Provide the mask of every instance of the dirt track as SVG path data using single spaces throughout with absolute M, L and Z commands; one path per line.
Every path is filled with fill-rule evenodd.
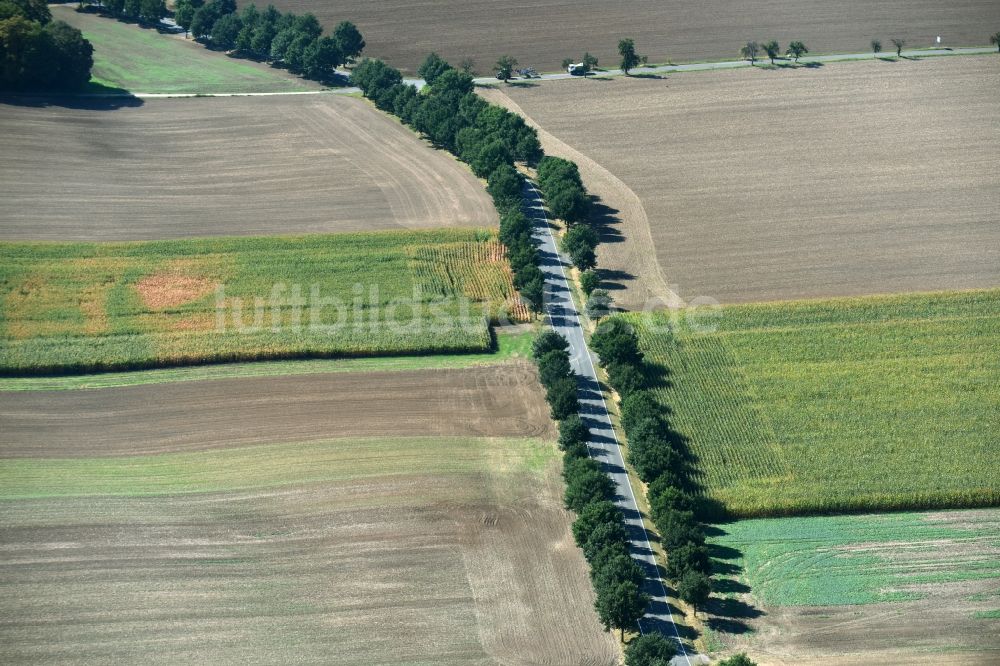
M 68 457 L 148 454 L 275 442 L 293 442 L 347 436 L 524 436 L 552 438 L 555 434 L 533 365 L 521 361 L 495 366 L 459 370 L 352 373 L 170 383 L 105 389 L 11 393 L 0 404 L 0 457 Z
M 544 0 L 504 5 L 488 0 L 436 0 L 427 3 L 404 0 L 277 0 L 279 9 L 315 13 L 327 27 L 345 19 L 356 22 L 368 43 L 366 54 L 414 71 L 428 52 L 435 51 L 457 64 L 464 57 L 474 57 L 480 71 L 486 74 L 500 55 L 509 54 L 541 71 L 556 70 L 565 57 L 581 57 L 586 50 L 599 56 L 601 65 L 617 65 L 617 42 L 624 37 L 634 38 L 640 53 L 650 55 L 651 62 L 688 61 L 737 57 L 741 45 L 752 39 L 803 40 L 814 53 L 867 51 L 871 39 L 879 36 L 888 48 L 892 37 L 904 37 L 911 46 L 930 46 L 935 36 L 942 35 L 944 45 L 984 45 L 1000 25 L 1000 5 L 992 0 L 893 0 L 885 3 L 866 0 L 750 0 L 738 3 L 731 0 L 633 0 L 629 2 Z
M 600 244 L 597 249 L 598 271 L 602 278 L 602 286 L 611 292 L 617 307 L 629 310 L 641 310 L 647 307 L 675 307 L 681 304 L 679 297 L 666 284 L 655 255 L 648 250 L 653 245 L 649 221 L 641 200 L 626 184 L 600 164 L 559 139 L 539 125 L 501 89 L 486 89 L 478 91 L 484 98 L 527 118 L 529 123 L 537 129 L 545 154 L 557 156 L 576 162 L 590 194 L 599 198 L 592 209 L 592 221 L 600 230 Z
M 675 75 L 663 80 L 623 79 L 547 84 L 532 88 L 509 88 L 504 91 L 539 125 L 613 174 L 639 197 L 649 221 L 656 254 L 667 282 L 683 298 L 708 297 L 724 302 L 986 287 L 1000 284 L 1000 229 L 993 218 L 1000 207 L 1000 180 L 994 164 L 1000 138 L 995 120 L 1000 57 L 961 57 L 918 61 L 845 63 L 816 69 L 735 71 Z M 593 192 L 609 202 L 628 198 L 591 179 Z
M 0 101 L 0 186 L 5 201 L 0 213 L 0 240 L 121 240 L 208 236 L 279 234 L 454 226 L 488 226 L 496 224 L 496 214 L 486 192 L 464 164 L 418 140 L 412 131 L 358 99 L 330 95 L 303 97 L 180 99 L 146 101 L 142 106 L 107 109 L 16 106 Z M 110 106 L 96 100 L 91 106 Z

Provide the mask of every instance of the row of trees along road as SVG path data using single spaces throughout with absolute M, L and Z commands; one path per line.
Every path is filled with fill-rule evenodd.
M 359 57 L 365 46 L 364 38 L 353 23 L 345 21 L 338 24 L 331 35 L 323 36 L 323 27 L 313 14 L 282 13 L 269 4 L 263 11 L 251 3 L 238 12 L 235 0 L 178 0 L 174 14 L 176 23 L 200 41 L 212 47 L 229 51 L 234 55 L 283 66 L 307 78 L 324 81 L 332 77 L 335 69 Z M 156 25 L 168 12 L 163 0 L 103 0 L 104 11 L 113 16 Z
M 80 31 L 61 21 L 53 21 L 48 7 L 44 0 L 0 0 L 0 90 L 78 90 L 89 82 L 93 62 L 93 48 Z
M 774 64 L 774 60 L 781 56 L 781 48 L 779 43 L 775 40 L 771 40 L 761 43 L 754 41 L 747 42 L 740 50 L 740 54 L 743 59 L 749 60 L 753 66 L 762 52 L 768 56 L 772 65 Z M 810 52 L 804 43 L 800 41 L 792 41 L 789 45 L 786 51 L 786 56 L 792 57 L 796 63 L 800 58 Z
M 638 337 L 632 326 L 622 319 L 613 318 L 600 325 L 592 337 L 591 344 L 608 374 L 609 382 L 621 397 L 621 423 L 629 443 L 628 460 L 642 481 L 647 483 L 651 517 L 660 535 L 667 558 L 666 576 L 674 583 L 680 597 L 696 609 L 703 606 L 711 593 L 711 565 L 703 528 L 696 515 L 703 509 L 695 500 L 689 474 L 689 458 L 683 440 L 671 427 L 664 415 L 664 410 L 650 389 L 652 369 L 647 367 L 639 345 Z
M 470 73 L 458 70 L 432 52 L 421 66 L 420 73 L 428 84 L 422 92 L 402 82 L 402 73 L 379 60 L 365 59 L 352 70 L 351 81 L 382 110 L 394 114 L 437 146 L 448 150 L 469 165 L 477 176 L 487 179 L 487 186 L 500 216 L 500 238 L 507 249 L 508 258 L 514 273 L 514 283 L 523 298 L 536 314 L 543 309 L 544 278 L 538 266 L 539 259 L 531 224 L 523 212 L 523 180 L 513 163 L 537 164 L 543 155 L 536 131 L 527 125 L 521 117 L 484 100 L 473 92 L 473 79 Z
M 563 475 L 566 484 L 564 498 L 565 507 L 577 514 L 572 526 L 574 539 L 589 564 L 591 581 L 596 595 L 595 609 L 605 630 L 618 630 L 623 640 L 625 631 L 636 629 L 638 621 L 646 612 L 651 599 L 641 591 L 645 576 L 643 570 L 630 555 L 628 539 L 623 514 L 614 503 L 615 492 L 612 480 L 589 455 L 587 444 L 591 436 L 580 416 L 577 394 L 577 379 L 570 366 L 567 340 L 549 328 L 534 341 L 533 352 L 553 418 L 559 422 L 559 446 L 563 453 Z
M 116 17 L 137 21 L 145 24 L 154 25 L 169 13 L 164 0 L 103 0 L 99 3 L 88 0 L 84 0 L 79 4 L 82 6 L 99 4 L 105 12 Z

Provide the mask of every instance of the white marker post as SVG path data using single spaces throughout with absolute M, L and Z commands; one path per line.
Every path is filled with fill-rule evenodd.
M 936 38 L 936 42 L 937 48 L 940 48 L 941 44 L 941 37 L 939 34 Z

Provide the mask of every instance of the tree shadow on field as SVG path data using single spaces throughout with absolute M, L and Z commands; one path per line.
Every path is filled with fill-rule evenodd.
M 666 80 L 669 78 L 667 76 L 655 73 L 632 73 L 628 75 L 631 78 L 645 79 L 658 80 Z
M 749 595 L 751 588 L 741 580 L 744 570 L 740 562 L 744 553 L 738 549 L 709 541 L 708 546 L 713 575 L 713 594 L 703 608 L 708 616 L 706 625 L 714 631 L 736 634 L 742 634 L 752 630 L 748 621 L 764 616 L 765 612 L 749 604 Z M 706 525 L 705 533 L 709 538 L 727 535 L 724 525 Z
M 124 108 L 137 108 L 143 105 L 144 101 L 125 92 L 103 95 L 44 93 L 5 94 L 0 95 L 0 105 L 18 106 L 36 108 L 62 108 L 78 110 L 103 111 L 112 111 Z
M 589 223 L 598 234 L 599 242 L 603 244 L 614 243 L 620 243 L 624 241 L 624 237 L 618 228 L 621 224 L 620 211 L 608 205 L 596 195 L 592 195 L 590 204 Z

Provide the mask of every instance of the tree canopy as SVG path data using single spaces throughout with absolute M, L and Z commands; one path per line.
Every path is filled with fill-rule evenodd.
M 50 22 L 47 7 L 43 11 L 32 3 L 26 3 L 26 7 L 10 4 L 3 11 L 24 10 L 23 14 L 12 15 L 0 22 L 0 89 L 11 90 L 72 90 L 81 88 L 88 83 L 93 62 L 93 48 L 80 31 L 61 21 Z M 45 22 L 32 19 L 27 16 L 41 16 Z
M 635 48 L 634 40 L 630 38 L 619 40 L 618 48 L 618 52 L 621 57 L 620 67 L 626 75 L 629 75 L 630 70 L 647 61 L 646 57 L 638 55 Z
M 666 665 L 678 652 L 676 644 L 661 633 L 657 632 L 651 632 L 632 639 L 625 649 L 625 666 L 657 666 Z

